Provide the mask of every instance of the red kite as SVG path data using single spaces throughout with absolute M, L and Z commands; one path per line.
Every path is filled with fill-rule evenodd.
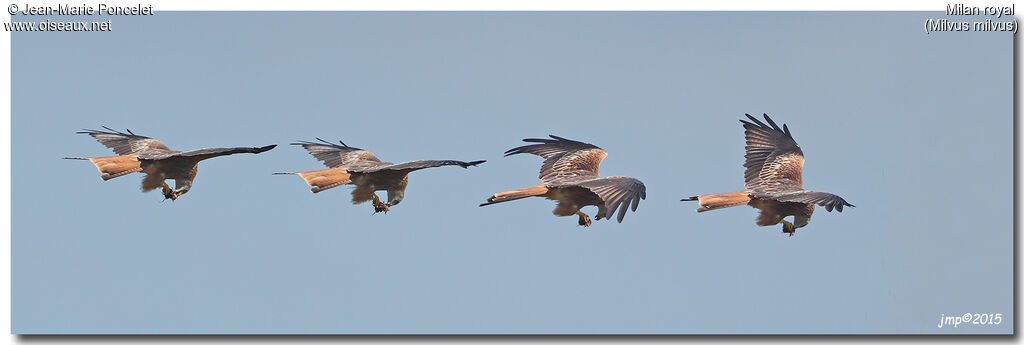
M 189 191 L 196 176 L 198 163 L 203 160 L 216 157 L 241 153 L 251 153 L 256 154 L 273 149 L 277 145 L 272 145 L 256 148 L 245 147 L 227 148 L 207 148 L 184 152 L 171 150 L 158 140 L 134 134 L 129 130 L 125 133 L 116 131 L 104 126 L 109 132 L 90 130 L 85 130 L 75 133 L 90 135 L 103 145 L 113 150 L 118 156 L 100 157 L 69 157 L 64 159 L 90 160 L 102 174 L 101 179 L 106 180 L 136 172 L 147 174 L 142 182 L 142 190 L 146 192 L 162 187 L 164 198 L 175 200 Z M 175 189 L 171 189 L 164 180 L 173 178 L 176 182 Z
M 523 153 L 534 154 L 545 159 L 542 165 L 539 176 L 543 183 L 535 186 L 497 193 L 487 199 L 483 206 L 534 196 L 559 201 L 553 212 L 556 216 L 579 215 L 578 224 L 588 228 L 591 224 L 591 218 L 580 210 L 583 206 L 598 206 L 598 212 L 595 216 L 595 220 L 608 219 L 618 210 L 617 220 L 621 223 L 628 207 L 636 211 L 639 201 L 646 198 L 646 188 L 642 182 L 634 178 L 624 176 L 600 177 L 598 172 L 600 164 L 607 155 L 606 151 L 594 145 L 550 135 L 551 139 L 523 139 L 524 142 L 539 143 L 514 148 L 505 152 L 505 156 Z
M 333 144 L 317 138 L 321 143 L 301 141 L 292 145 L 300 145 L 318 160 L 322 161 L 330 169 L 300 172 L 275 173 L 279 174 L 295 174 L 303 178 L 315 193 L 342 185 L 349 184 L 357 186 L 352 192 L 352 204 L 358 204 L 372 200 L 375 212 L 388 212 L 391 206 L 395 206 L 403 200 L 409 173 L 420 169 L 452 165 L 456 165 L 466 168 L 484 163 L 484 160 L 466 162 L 451 160 L 419 160 L 396 164 L 382 161 L 369 151 L 349 146 L 340 141 L 341 145 Z M 388 203 L 382 203 L 374 191 L 387 191 Z
M 745 190 L 737 192 L 694 196 L 681 201 L 698 200 L 700 212 L 746 204 L 762 211 L 755 223 L 760 226 L 768 226 L 783 223 L 783 232 L 792 236 L 798 228 L 805 226 L 809 223 L 815 204 L 822 206 L 830 212 L 834 209 L 841 213 L 844 206 L 856 207 L 839 196 L 824 192 L 804 190 L 802 182 L 802 169 L 804 162 L 804 156 L 785 124 L 781 128 L 765 113 L 766 124 L 746 113 L 751 122 L 740 120 L 745 130 L 746 147 L 745 164 Z M 788 216 L 794 216 L 793 224 L 784 219 Z

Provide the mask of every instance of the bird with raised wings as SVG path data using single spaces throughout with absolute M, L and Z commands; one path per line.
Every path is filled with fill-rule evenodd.
M 102 174 L 101 177 L 104 181 L 136 172 L 141 172 L 147 175 L 141 180 L 144 193 L 161 187 L 165 199 L 175 200 L 189 191 L 197 174 L 198 163 L 206 159 L 240 153 L 251 153 L 256 154 L 273 149 L 277 145 L 270 145 L 262 147 L 208 148 L 189 151 L 173 151 L 158 140 L 148 137 L 134 134 L 129 130 L 125 133 L 116 131 L 104 126 L 107 131 L 85 130 L 76 133 L 90 135 L 103 145 L 113 150 L 118 156 L 96 157 L 68 157 L 64 159 L 90 160 Z M 176 185 L 172 190 L 165 180 L 174 178 Z
M 595 145 L 550 135 L 551 139 L 526 139 L 522 141 L 536 144 L 517 147 L 505 152 L 505 156 L 523 153 L 533 154 L 544 158 L 539 176 L 543 183 L 534 186 L 497 193 L 488 198 L 486 203 L 479 205 L 484 206 L 533 196 L 546 198 L 559 202 L 553 212 L 557 216 L 568 216 L 575 215 L 579 217 L 578 224 L 588 228 L 591 224 L 591 218 L 580 210 L 585 206 L 597 206 L 598 210 L 594 220 L 609 219 L 618 211 L 617 220 L 621 223 L 629 207 L 635 212 L 641 199 L 646 199 L 646 187 L 641 181 L 631 177 L 621 176 L 599 177 L 599 166 L 608 153 Z
M 792 236 L 796 230 L 808 224 L 816 204 L 822 206 L 830 212 L 834 209 L 841 213 L 844 206 L 856 207 L 839 196 L 825 192 L 804 190 L 802 182 L 803 153 L 785 124 L 780 128 L 767 114 L 763 115 L 767 124 L 750 115 L 745 114 L 750 121 L 740 120 L 745 130 L 746 150 L 744 168 L 745 190 L 737 192 L 703 195 L 682 199 L 682 201 L 698 201 L 699 207 L 696 211 L 701 212 L 746 204 L 761 210 L 755 224 L 761 226 L 768 226 L 783 223 L 782 231 Z M 794 216 L 792 224 L 783 219 L 789 216 Z
M 408 173 L 421 169 L 452 165 L 460 166 L 466 168 L 484 163 L 484 160 L 467 162 L 452 160 L 418 160 L 395 164 L 379 160 L 373 153 L 359 148 L 351 147 L 339 140 L 340 146 L 317 138 L 320 143 L 304 141 L 292 143 L 304 147 L 314 158 L 323 162 L 329 169 L 299 172 L 274 173 L 299 175 L 310 186 L 313 194 L 342 185 L 355 185 L 352 195 L 352 204 L 359 204 L 371 200 L 375 213 L 389 211 L 391 206 L 399 204 L 404 198 L 405 190 L 408 184 Z M 374 191 L 386 191 L 389 199 L 386 203 L 382 202 Z

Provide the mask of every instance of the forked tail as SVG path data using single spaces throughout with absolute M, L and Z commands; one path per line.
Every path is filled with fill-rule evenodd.
M 140 163 L 135 155 L 125 155 L 121 156 L 97 157 L 66 157 L 63 159 L 88 160 L 93 163 L 102 174 L 101 177 L 103 180 L 107 180 L 132 173 L 141 171 Z
M 350 174 L 343 168 L 332 168 L 330 169 L 301 172 L 295 172 L 273 173 L 276 175 L 293 174 L 298 175 L 305 180 L 306 183 L 312 187 L 311 190 L 314 194 L 340 185 L 351 183 Z
M 547 193 L 548 189 L 544 184 L 513 190 L 497 193 L 488 198 L 486 203 L 481 204 L 478 206 L 484 206 L 509 201 L 525 198 L 527 197 L 543 195 Z
M 738 192 L 703 195 L 683 199 L 680 201 L 698 201 L 699 205 L 697 212 L 701 212 L 723 208 L 747 204 L 751 199 L 749 195 L 749 191 L 740 191 Z

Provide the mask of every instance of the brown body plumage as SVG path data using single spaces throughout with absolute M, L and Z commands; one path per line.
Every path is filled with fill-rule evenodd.
M 558 216 L 579 215 L 578 224 L 587 227 L 591 225 L 591 218 L 579 210 L 586 206 L 596 206 L 599 210 L 594 219 L 609 219 L 618 211 L 617 221 L 621 223 L 628 208 L 636 211 L 640 200 L 646 198 L 646 189 L 642 182 L 634 178 L 624 176 L 600 177 L 598 173 L 601 162 L 607 156 L 607 152 L 591 144 L 575 141 L 551 135 L 551 139 L 526 139 L 522 141 L 536 143 L 507 150 L 505 156 L 522 153 L 535 154 L 545 159 L 542 165 L 539 177 L 544 183 L 539 185 L 497 193 L 487 199 L 483 206 L 535 196 L 557 201 L 557 205 L 552 214 Z
M 80 131 L 79 134 L 88 134 L 105 146 L 113 150 L 118 156 L 96 157 L 70 157 L 65 159 L 90 160 L 101 173 L 101 179 L 107 180 L 136 172 L 146 173 L 141 186 L 144 193 L 161 187 L 165 198 L 174 200 L 189 191 L 197 174 L 199 161 L 211 158 L 239 153 L 260 153 L 273 149 L 276 145 L 260 147 L 208 148 L 184 152 L 171 150 L 157 139 L 136 135 L 129 130 L 125 133 L 103 127 L 110 132 L 91 130 Z M 165 180 L 175 179 L 175 188 L 171 189 Z
M 796 143 L 785 124 L 781 128 L 766 114 L 764 115 L 765 123 L 747 114 L 749 121 L 741 120 L 745 129 L 746 149 L 744 172 L 746 190 L 737 192 L 702 195 L 683 199 L 683 201 L 698 200 L 699 207 L 697 211 L 701 212 L 746 204 L 761 210 L 755 224 L 762 226 L 767 226 L 783 223 L 783 232 L 792 236 L 796 229 L 808 225 L 816 204 L 825 207 L 828 212 L 834 208 L 841 213 L 844 206 L 855 207 L 838 196 L 824 192 L 803 190 L 802 171 L 804 159 L 802 151 Z M 783 219 L 792 215 L 795 220 L 791 223 Z
M 372 200 L 375 213 L 388 212 L 391 206 L 398 205 L 404 198 L 405 189 L 408 185 L 408 174 L 413 171 L 428 168 L 450 165 L 456 165 L 465 168 L 483 163 L 483 160 L 468 162 L 449 160 L 420 160 L 396 164 L 382 161 L 369 151 L 351 147 L 339 141 L 341 145 L 333 144 L 317 138 L 321 142 L 299 142 L 292 144 L 301 146 L 317 159 L 323 162 L 329 169 L 299 172 L 275 173 L 279 174 L 292 174 L 300 176 L 311 188 L 312 193 L 316 193 L 342 185 L 355 185 L 352 195 L 352 204 L 359 204 Z M 388 199 L 387 203 L 381 202 L 375 191 L 386 191 Z

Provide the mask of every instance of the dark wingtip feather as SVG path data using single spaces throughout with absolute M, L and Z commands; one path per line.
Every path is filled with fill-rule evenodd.
M 521 147 L 517 147 L 517 148 L 510 149 L 504 152 L 504 156 L 508 156 L 520 153 L 522 153 L 520 149 L 521 149 Z
M 765 112 L 763 115 L 766 121 L 770 124 L 772 129 L 774 129 L 778 131 L 782 131 L 782 128 L 780 128 Z
M 759 127 L 769 127 L 766 124 L 754 117 L 749 114 L 745 114 L 748 119 L 754 122 L 752 123 L 743 120 L 739 120 L 742 122 L 746 124 L 748 124 Z
M 339 146 L 336 144 L 330 142 L 318 137 L 314 138 L 321 143 L 314 142 L 310 141 L 297 141 L 290 144 L 293 145 L 325 145 L 333 147 L 344 147 L 348 148 L 349 147 L 339 140 L 339 141 L 343 146 Z
M 741 119 L 740 121 L 744 123 L 753 125 L 757 126 L 758 125 L 762 125 L 762 122 L 756 118 L 749 114 L 745 113 L 745 115 L 751 122 L 746 121 Z
M 255 153 L 260 153 L 268 151 L 278 146 L 275 144 L 272 145 L 265 146 L 257 148 L 256 147 Z
M 76 132 L 76 134 L 88 134 L 90 135 L 103 133 L 108 134 L 115 134 L 125 136 L 142 137 L 130 131 L 130 129 L 126 129 L 127 133 L 121 132 L 113 129 L 107 126 L 100 126 L 109 132 L 105 132 L 98 130 L 87 129 L 83 129 L 80 131 Z
M 466 163 L 466 165 L 462 167 L 467 168 L 470 166 L 476 166 L 485 162 L 487 161 L 485 160 L 480 160 L 476 161 L 473 161 Z
M 290 144 L 292 145 L 321 145 L 319 144 L 314 142 L 302 140 L 297 141 Z
M 314 138 L 321 142 L 330 146 L 337 147 L 338 147 L 338 145 L 318 137 Z M 339 143 L 341 143 L 342 147 L 349 147 L 343 141 L 339 140 Z M 305 143 L 310 144 L 315 144 L 317 143 L 307 142 Z

